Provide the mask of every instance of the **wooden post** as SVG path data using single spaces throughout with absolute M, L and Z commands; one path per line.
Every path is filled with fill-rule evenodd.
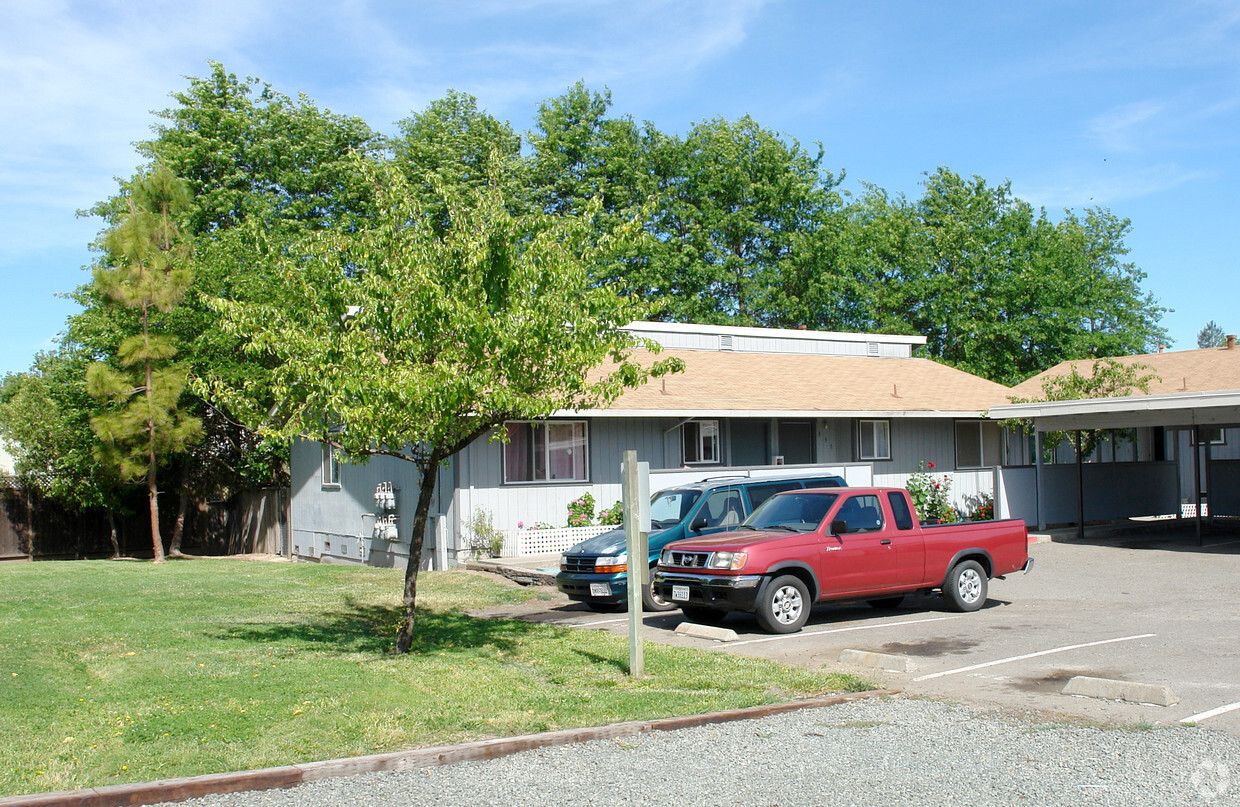
M 644 645 L 642 613 L 642 587 L 648 574 L 647 563 L 647 554 L 642 545 L 640 531 L 640 502 L 637 453 L 634 449 L 623 452 L 622 495 L 627 558 L 628 619 L 630 654 L 629 673 L 633 678 L 644 677 Z

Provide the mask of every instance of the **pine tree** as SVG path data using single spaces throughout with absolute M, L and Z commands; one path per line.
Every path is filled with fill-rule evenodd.
M 186 370 L 170 362 L 178 352 L 174 338 L 157 332 L 156 312 L 169 312 L 182 300 L 192 280 L 188 249 L 175 220 L 191 203 L 187 185 L 160 163 L 151 170 L 139 174 L 130 185 L 126 212 L 104 238 L 105 259 L 94 273 L 94 286 L 105 296 L 138 314 L 139 331 L 122 339 L 116 354 L 121 370 L 104 363 L 91 364 L 86 376 L 90 394 L 117 407 L 91 419 L 91 426 L 100 441 L 99 456 L 104 463 L 116 467 L 125 479 L 146 481 L 149 496 L 152 541 L 156 563 L 164 560 L 158 513 L 157 464 L 161 456 L 185 450 L 201 433 L 201 422 L 178 407 L 187 379 Z
M 1197 337 L 1197 344 L 1199 349 L 1215 348 L 1223 346 L 1226 338 L 1223 330 L 1218 324 L 1211 320 L 1202 328 Z

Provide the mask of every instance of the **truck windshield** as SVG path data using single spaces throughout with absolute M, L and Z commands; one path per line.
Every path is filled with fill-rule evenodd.
M 651 502 L 651 529 L 664 529 L 672 527 L 678 524 L 684 519 L 700 496 L 700 491 L 671 489 L 660 491 L 653 496 Z
M 742 527 L 752 529 L 769 529 L 805 532 L 815 529 L 821 522 L 839 497 L 836 493 L 790 492 L 777 495 L 768 499 L 745 520 Z

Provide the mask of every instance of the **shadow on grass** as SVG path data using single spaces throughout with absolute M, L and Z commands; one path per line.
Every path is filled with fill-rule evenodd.
M 577 649 L 573 651 L 579 656 L 600 666 L 611 666 L 623 673 L 628 673 L 628 665 L 627 660 L 619 660 L 614 658 L 610 658 L 591 652 Z
M 224 641 L 241 640 L 290 649 L 312 649 L 319 652 L 386 654 L 394 651 L 397 632 L 404 618 L 404 608 L 361 604 L 349 599 L 344 609 L 325 613 L 293 622 L 253 622 L 240 624 L 213 634 L 212 638 Z M 462 650 L 488 647 L 507 652 L 515 650 L 518 640 L 546 628 L 539 625 L 507 619 L 481 619 L 457 613 L 419 609 L 411 653 L 417 654 L 446 649 Z

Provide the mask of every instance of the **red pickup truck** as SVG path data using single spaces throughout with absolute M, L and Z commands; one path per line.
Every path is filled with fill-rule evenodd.
M 737 530 L 673 542 L 664 549 L 651 582 L 660 596 L 678 605 L 689 620 L 714 623 L 731 611 L 752 612 L 765 630 L 776 633 L 795 633 L 805 624 L 812 604 L 833 600 L 864 600 L 879 608 L 897 607 L 907 592 L 940 590 L 948 604 L 958 611 L 975 611 L 987 600 L 988 580 L 1031 568 L 1026 527 L 1020 519 L 920 525 L 906 489 L 850 488 L 791 491 L 773 496 L 756 509 Z

